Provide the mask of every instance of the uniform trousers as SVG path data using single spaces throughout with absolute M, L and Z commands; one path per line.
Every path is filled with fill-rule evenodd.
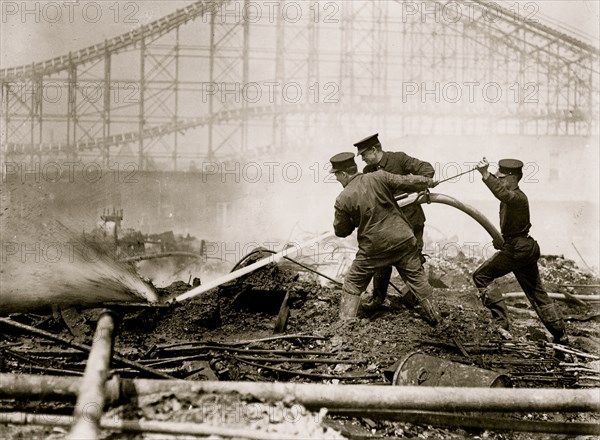
M 507 330 L 509 329 L 509 319 L 507 307 L 501 294 L 497 291 L 488 287 L 494 280 L 512 272 L 515 276 L 524 293 L 541 320 L 553 336 L 560 338 L 564 333 L 564 323 L 561 315 L 553 300 L 549 297 L 543 286 L 540 276 L 537 262 L 540 255 L 539 246 L 533 238 L 527 236 L 506 240 L 502 249 L 477 268 L 473 275 L 474 282 L 479 292 L 483 305 L 489 309 L 496 324 Z
M 398 251 L 383 257 L 368 257 L 357 255 L 346 275 L 342 289 L 346 293 L 354 295 L 360 295 L 365 291 L 374 274 L 384 268 L 396 267 L 402 279 L 420 301 L 428 298 L 434 292 L 429 283 L 419 257 L 416 237 L 412 239 L 404 243 Z
M 375 272 L 373 279 L 373 297 L 376 301 L 383 302 L 386 296 L 392 273 L 392 266 L 387 266 Z M 422 252 L 424 245 L 423 240 L 424 224 L 418 224 L 413 227 L 413 232 L 415 236 L 417 253 L 421 264 L 425 262 L 422 256 Z

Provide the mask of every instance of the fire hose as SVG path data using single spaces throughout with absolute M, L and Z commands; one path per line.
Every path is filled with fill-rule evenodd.
M 421 204 L 426 203 L 438 203 L 448 205 L 460 210 L 468 215 L 478 222 L 491 236 L 495 243 L 502 244 L 503 240 L 500 233 L 484 215 L 474 208 L 461 202 L 458 200 L 443 194 L 432 194 L 428 190 L 418 193 L 404 193 L 394 197 L 400 207 L 406 206 L 415 203 Z M 435 181 L 435 187 L 442 183 L 475 171 L 479 168 L 476 167 L 471 169 L 441 180 Z
M 471 206 L 464 203 L 448 195 L 436 193 L 430 193 L 428 190 L 423 192 L 410 194 L 404 194 L 397 196 L 398 206 L 403 207 L 414 203 L 423 204 L 436 203 L 451 206 L 463 212 L 468 215 L 480 224 L 488 233 L 496 243 L 501 244 L 504 242 L 501 234 L 491 222 L 480 212 Z
M 334 235 L 332 232 L 328 232 L 298 245 L 298 247 L 288 248 L 269 257 L 258 261 L 243 268 L 236 270 L 205 285 L 196 287 L 176 297 L 174 301 L 179 302 L 198 296 L 209 290 L 219 286 L 267 265 L 273 262 L 277 262 L 282 258 L 293 258 L 300 248 L 306 247 L 317 242 L 324 240 Z M 474 208 L 457 200 L 452 197 L 442 194 L 425 192 L 406 194 L 395 197 L 400 207 L 415 203 L 437 203 L 451 206 L 467 214 L 480 224 L 490 235 L 496 243 L 504 243 L 500 233 L 484 215 Z

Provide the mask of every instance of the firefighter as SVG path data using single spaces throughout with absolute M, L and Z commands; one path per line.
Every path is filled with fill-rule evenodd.
M 356 317 L 360 301 L 360 296 L 366 289 L 375 272 L 385 267 L 392 266 L 396 267 L 404 281 L 415 294 L 420 304 L 422 313 L 427 321 L 434 326 L 440 320 L 437 306 L 430 300 L 433 290 L 429 283 L 419 257 L 416 239 L 410 225 L 400 210 L 394 198 L 394 194 L 399 191 L 419 191 L 436 185 L 431 178 L 420 176 L 401 176 L 392 174 L 382 170 L 367 174 L 359 173 L 352 153 L 339 153 L 331 158 L 332 172 L 344 188 L 335 201 L 334 231 L 338 237 L 347 237 L 357 228 L 358 252 L 344 280 L 340 305 L 340 319 Z
M 537 263 L 540 256 L 539 244 L 528 234 L 531 227 L 528 198 L 518 185 L 522 175 L 523 164 L 520 160 L 510 159 L 503 159 L 498 162 L 499 168 L 495 175 L 488 171 L 489 162 L 484 158 L 477 164 L 477 169 L 481 173 L 483 182 L 500 202 L 500 226 L 504 244 L 493 243 L 498 252 L 476 269 L 473 278 L 483 305 L 490 310 L 497 330 L 503 338 L 512 339 L 510 332 L 510 323 L 506 304 L 500 293 L 488 287 L 494 280 L 512 272 L 544 325 L 553 336 L 556 343 L 568 343 L 562 316 L 556 305 L 549 297 L 542 284 Z
M 383 151 L 382 146 L 378 138 L 378 133 L 353 144 L 358 150 L 358 155 L 367 163 L 362 172 L 367 173 L 382 170 L 399 175 L 416 175 L 433 178 L 435 171 L 431 164 L 412 157 L 403 152 L 393 152 Z M 378 308 L 385 300 L 392 272 L 392 267 L 388 266 L 376 272 L 373 279 L 373 287 L 372 298 L 362 304 L 362 308 L 367 312 Z M 425 263 L 425 258 L 422 252 L 424 245 L 423 240 L 424 226 L 426 218 L 422 207 L 418 204 L 412 204 L 401 208 L 411 227 L 417 241 L 416 245 L 421 263 Z M 407 286 L 402 291 L 404 301 L 411 304 L 414 298 Z

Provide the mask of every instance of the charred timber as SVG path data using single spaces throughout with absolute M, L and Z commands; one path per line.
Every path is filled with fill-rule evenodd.
M 32 334 L 42 337 L 46 339 L 55 341 L 65 345 L 87 353 L 92 349 L 89 346 L 75 342 L 66 340 L 51 333 L 25 324 L 19 323 L 9 318 L 0 317 L 0 323 L 20 330 Z M 156 377 L 160 377 L 166 379 L 175 379 L 174 377 L 156 370 L 150 368 L 136 362 L 127 359 L 118 355 L 113 355 L 113 360 L 135 369 L 139 371 L 144 372 Z

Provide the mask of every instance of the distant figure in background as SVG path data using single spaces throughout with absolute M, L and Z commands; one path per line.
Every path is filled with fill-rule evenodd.
M 435 172 L 433 166 L 429 163 L 412 157 L 403 152 L 393 152 L 383 151 L 382 146 L 378 138 L 378 133 L 353 144 L 358 150 L 358 154 L 367 164 L 362 173 L 370 173 L 378 170 L 382 170 L 399 175 L 415 175 L 433 178 Z M 416 245 L 421 264 L 425 263 L 425 258 L 422 253 L 424 245 L 423 241 L 424 225 L 426 219 L 422 207 L 418 204 L 413 204 L 400 208 L 411 226 L 415 237 L 417 241 Z M 380 306 L 385 300 L 392 272 L 392 266 L 387 266 L 375 273 L 373 280 L 373 297 L 361 306 L 367 311 L 373 310 Z M 407 299 L 412 296 L 406 286 L 403 291 L 403 297 Z
M 335 201 L 334 231 L 337 237 L 347 237 L 357 228 L 358 252 L 344 280 L 340 308 L 340 318 L 352 318 L 356 316 L 360 302 L 360 296 L 366 289 L 375 272 L 385 267 L 396 267 L 404 281 L 412 290 L 420 303 L 423 315 L 428 322 L 435 326 L 439 320 L 439 310 L 430 300 L 433 290 L 429 284 L 417 251 L 417 242 L 410 225 L 401 212 L 394 198 L 394 194 L 401 190 L 408 191 L 419 191 L 435 185 L 431 178 L 420 176 L 398 176 L 382 170 L 367 174 L 359 173 L 352 153 L 339 153 L 330 159 L 332 166 L 331 171 L 344 188 Z
M 564 323 L 560 312 L 543 287 L 540 277 L 537 262 L 540 256 L 539 244 L 528 234 L 531 227 L 528 198 L 517 185 L 522 177 L 523 162 L 513 159 L 504 159 L 499 161 L 499 168 L 495 176 L 488 171 L 489 162 L 484 158 L 476 165 L 485 184 L 500 202 L 500 227 L 504 242 L 502 246 L 494 242 L 494 247 L 500 250 L 478 268 L 472 276 L 484 306 L 490 310 L 498 331 L 505 339 L 512 339 L 507 308 L 501 294 L 488 287 L 494 280 L 512 272 L 541 320 L 557 343 L 567 343 L 568 339 L 565 332 Z

